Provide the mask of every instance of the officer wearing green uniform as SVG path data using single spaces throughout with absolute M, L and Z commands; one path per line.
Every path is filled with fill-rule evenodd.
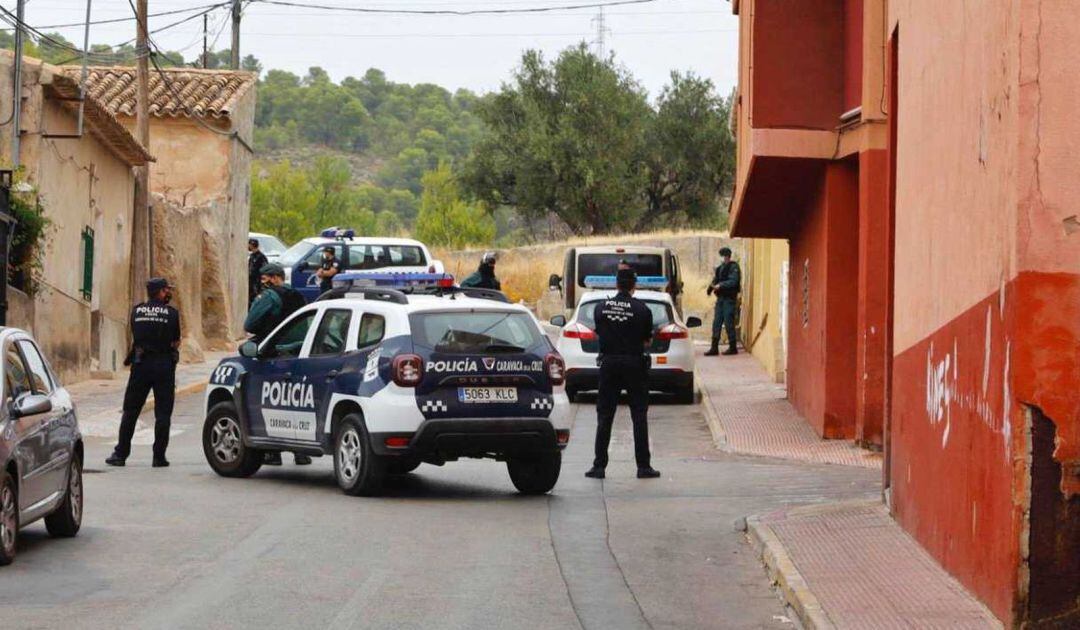
M 724 247 L 718 251 L 722 262 L 715 270 L 713 279 L 707 290 L 707 294 L 716 296 L 717 300 L 715 304 L 711 345 L 705 356 L 715 356 L 720 354 L 719 346 L 722 328 L 727 332 L 728 348 L 721 353 L 725 355 L 733 355 L 737 353 L 737 334 L 735 322 L 738 312 L 738 297 L 741 290 L 741 271 L 738 263 L 732 260 L 732 252 L 730 248 Z
M 467 277 L 461 282 L 460 286 L 468 288 L 477 288 L 497 290 L 501 290 L 501 283 L 495 275 L 495 269 L 497 261 L 497 254 L 494 252 L 487 252 L 483 254 L 478 270 Z
M 269 263 L 260 270 L 260 279 L 264 287 L 252 305 L 244 324 L 245 331 L 252 335 L 251 340 L 260 343 L 281 323 L 306 303 L 302 295 L 292 287 L 284 282 L 284 268 L 276 263 Z M 264 463 L 268 465 L 282 465 L 280 452 L 267 452 Z M 295 464 L 300 465 L 311 464 L 311 457 L 301 454 L 295 454 Z

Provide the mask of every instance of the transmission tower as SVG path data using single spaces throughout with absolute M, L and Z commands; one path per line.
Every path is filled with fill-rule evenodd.
M 596 48 L 596 54 L 602 59 L 606 57 L 606 36 L 612 32 L 607 28 L 603 6 L 601 6 L 597 15 L 591 20 L 591 24 L 596 27 L 596 38 L 593 43 Z

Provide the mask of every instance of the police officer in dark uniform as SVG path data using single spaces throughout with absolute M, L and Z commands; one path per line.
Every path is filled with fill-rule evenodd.
M 138 418 L 151 390 L 154 394 L 155 435 L 152 467 L 165 467 L 170 465 L 165 456 L 168 443 L 175 392 L 175 373 L 181 336 L 179 312 L 171 306 L 172 288 L 165 278 L 153 278 L 147 282 L 148 301 L 135 305 L 130 316 L 133 345 L 124 363 L 131 368 L 123 403 L 118 442 L 111 456 L 105 462 L 113 466 L 124 466 L 131 449 L 131 442 Z
M 501 283 L 496 276 L 495 272 L 498 256 L 496 252 L 485 252 L 482 256 L 481 261 L 476 271 L 464 279 L 459 285 L 466 288 L 478 288 L 496 290 L 501 290 Z
M 248 244 L 249 255 L 248 266 L 248 281 L 249 309 L 261 289 L 260 276 L 261 269 L 268 263 L 267 257 L 261 252 L 258 239 L 250 238 Z
M 269 263 L 260 270 L 260 279 L 264 288 L 250 309 L 244 324 L 244 329 L 252 335 L 251 340 L 258 343 L 265 339 L 276 327 L 293 313 L 306 304 L 304 297 L 290 285 L 284 282 L 284 269 L 279 263 Z M 267 452 L 263 463 L 269 465 L 281 465 L 282 461 L 280 452 Z M 300 465 L 310 464 L 312 460 L 309 456 L 302 454 L 295 454 L 295 464 Z
M 626 389 L 629 400 L 633 429 L 638 478 L 656 478 L 661 474 L 651 467 L 647 423 L 648 401 L 648 373 L 651 361 L 645 351 L 653 333 L 653 317 L 645 303 L 633 297 L 636 284 L 636 274 L 629 268 L 619 268 L 616 277 L 617 295 L 597 304 L 594 316 L 600 349 L 599 394 L 597 404 L 598 425 L 595 444 L 595 456 L 593 467 L 585 473 L 586 477 L 603 479 L 608 461 L 608 450 L 613 422 L 620 393 Z
M 722 354 L 727 355 L 737 355 L 737 334 L 735 322 L 738 311 L 738 297 L 741 290 L 741 271 L 738 263 L 731 259 L 732 253 L 730 248 L 724 247 L 719 250 L 721 264 L 715 268 L 713 280 L 707 289 L 707 295 L 715 294 L 717 299 L 714 311 L 711 345 L 705 356 L 718 356 L 722 326 L 727 331 L 728 347 Z
M 323 248 L 323 260 L 319 269 L 316 273 L 320 280 L 320 292 L 325 293 L 333 288 L 333 278 L 340 270 L 340 261 L 335 255 L 335 251 L 333 246 L 327 246 Z

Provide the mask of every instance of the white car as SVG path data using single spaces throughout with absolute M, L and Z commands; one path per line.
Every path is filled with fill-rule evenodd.
M 563 389 L 564 363 L 536 319 L 524 306 L 508 303 L 502 293 L 444 285 L 422 287 L 403 277 L 397 287 L 340 287 L 327 292 L 316 301 L 295 312 L 259 345 L 249 341 L 240 347 L 240 356 L 226 358 L 212 373 L 206 396 L 204 451 L 210 466 L 222 476 L 248 477 L 260 469 L 265 452 L 288 452 L 333 456 L 337 481 L 347 494 L 376 494 L 385 475 L 406 474 L 423 463 L 439 465 L 462 458 L 488 458 L 506 462 L 511 481 L 522 494 L 548 493 L 559 477 L 562 451 L 570 438 L 570 406 Z
M 275 236 L 267 234 L 253 232 L 249 232 L 249 239 L 255 239 L 259 244 L 259 249 L 267 258 L 269 262 L 277 262 L 283 253 L 287 251 L 287 247 Z
M 694 357 L 693 342 L 689 329 L 701 326 L 702 322 L 699 317 L 688 317 L 684 322 L 675 310 L 670 293 L 650 290 L 637 290 L 633 296 L 645 302 L 652 312 L 654 327 L 653 341 L 648 349 L 651 359 L 649 378 L 650 391 L 674 394 L 680 402 L 690 404 L 694 402 Z M 615 295 L 616 291 L 612 290 L 592 290 L 584 292 L 569 322 L 562 316 L 554 316 L 550 323 L 561 328 L 556 346 L 566 365 L 566 393 L 572 402 L 581 391 L 597 390 L 599 371 L 597 364 L 599 343 L 595 328 L 594 312 L 597 304 Z

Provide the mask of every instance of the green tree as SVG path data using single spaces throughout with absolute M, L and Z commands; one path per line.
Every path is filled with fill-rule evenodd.
M 612 58 L 601 60 L 583 44 L 563 51 L 555 61 L 548 64 L 538 51 L 526 51 L 512 83 L 478 108 L 488 132 L 476 146 L 464 170 L 463 185 L 466 191 L 489 206 L 512 205 L 527 217 L 540 218 L 554 212 L 576 233 L 606 232 L 617 228 L 630 229 L 645 211 L 642 196 L 644 144 L 649 109 L 643 89 Z
M 670 83 L 661 93 L 647 132 L 646 182 L 645 193 L 648 209 L 638 222 L 637 228 L 675 224 L 714 225 L 719 221 L 718 197 L 729 195 L 734 181 L 735 157 L 735 142 L 728 125 L 731 102 L 717 95 L 711 80 L 673 71 Z
M 254 164 L 251 186 L 251 230 L 275 235 L 287 242 L 295 242 L 312 234 L 312 219 L 318 200 L 318 193 L 311 183 L 305 171 L 293 168 L 289 162 L 284 161 L 270 165 Z
M 425 174 L 422 179 L 423 189 L 419 212 L 413 234 L 419 239 L 432 246 L 448 247 L 457 249 L 476 244 L 487 244 L 493 241 L 496 231 L 494 219 L 479 207 L 471 206 L 461 199 L 457 184 L 448 165 L 443 163 L 436 169 Z

